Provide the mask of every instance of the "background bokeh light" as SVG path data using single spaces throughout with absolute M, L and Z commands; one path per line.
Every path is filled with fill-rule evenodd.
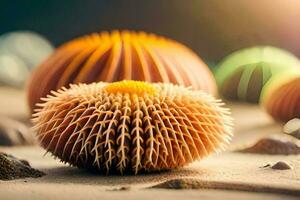
M 300 19 L 300 2 L 296 0 L 265 0 L 261 1 L 245 0 L 228 0 L 224 1 L 214 0 L 191 0 L 185 1 L 179 0 L 165 1 L 157 0 L 120 0 L 116 1 L 98 0 L 81 1 L 77 0 L 55 1 L 47 1 L 30 0 L 11 3 L 11 1 L 0 1 L 0 33 L 18 30 L 33 30 L 45 36 L 57 46 L 66 41 L 82 35 L 103 30 L 122 29 L 142 30 L 170 37 L 189 46 L 208 62 L 216 62 L 234 50 L 255 45 L 271 45 L 284 48 L 300 56 L 300 26 L 297 19 Z

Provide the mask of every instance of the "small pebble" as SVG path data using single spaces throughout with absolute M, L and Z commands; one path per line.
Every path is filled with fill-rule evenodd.
M 286 162 L 284 161 L 278 161 L 278 162 L 274 164 L 271 168 L 277 170 L 287 170 L 292 169 L 292 166 Z
M 271 166 L 271 164 L 269 163 L 265 165 L 259 168 L 267 168 Z
M 126 186 L 121 186 L 123 187 L 115 188 L 108 190 L 109 191 L 125 191 L 130 190 L 130 187 Z
M 283 132 L 294 137 L 298 139 L 300 139 L 300 120 L 299 118 L 295 118 L 291 120 L 286 123 L 283 128 Z

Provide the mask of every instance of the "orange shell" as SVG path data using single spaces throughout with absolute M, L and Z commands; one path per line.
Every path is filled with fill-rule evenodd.
M 111 33 L 103 32 L 99 34 L 96 33 L 73 40 L 60 47 L 44 62 L 39 66 L 33 74 L 29 83 L 28 92 L 28 102 L 32 111 L 36 103 L 40 102 L 40 98 L 46 96 L 51 90 L 55 90 L 73 83 L 88 83 L 101 81 L 112 82 L 122 80 L 137 80 L 151 82 L 161 82 L 178 84 L 186 86 L 191 86 L 195 89 L 200 89 L 211 94 L 216 94 L 216 85 L 215 80 L 211 72 L 207 66 L 193 51 L 182 44 L 172 40 L 151 34 L 147 34 L 143 32 L 115 31 Z
M 294 75 L 294 77 L 288 76 L 287 77 L 283 76 L 279 76 L 272 80 L 271 84 L 266 86 L 265 93 L 262 99 L 262 105 L 271 116 L 277 121 L 286 122 L 294 118 L 300 118 L 300 75 Z

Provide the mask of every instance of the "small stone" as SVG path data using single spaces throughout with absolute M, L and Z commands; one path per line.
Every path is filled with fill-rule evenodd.
M 122 191 L 129 190 L 130 190 L 130 187 L 122 187 L 118 189 Z
M 271 168 L 277 170 L 287 170 L 292 169 L 292 166 L 286 162 L 284 161 L 278 161 L 278 162 L 274 164 Z
M 265 165 L 259 168 L 267 168 L 271 166 L 271 164 L 269 163 Z
M 107 191 L 125 191 L 130 190 L 130 187 L 126 186 L 121 186 L 123 187 L 114 188 L 110 190 Z
M 0 180 L 11 180 L 21 178 L 25 178 L 29 177 L 36 178 L 45 175 L 44 173 L 38 170 L 34 169 L 29 165 L 28 161 L 18 159 L 11 155 L 10 155 L 0 152 Z
M 299 118 L 295 118 L 291 120 L 290 120 L 285 124 L 283 128 L 283 132 L 294 137 L 298 139 L 300 139 L 300 120 Z

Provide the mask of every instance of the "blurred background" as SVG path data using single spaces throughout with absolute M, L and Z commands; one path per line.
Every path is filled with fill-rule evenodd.
M 44 36 L 53 44 L 57 46 L 69 40 L 85 34 L 104 30 L 123 29 L 142 30 L 166 36 L 182 42 L 193 49 L 205 60 L 211 62 L 216 62 L 229 53 L 240 48 L 261 44 L 266 44 L 284 48 L 299 56 L 300 56 L 300 26 L 299 22 L 300 16 L 300 1 L 296 0 L 228 0 L 224 1 L 214 0 L 103 0 L 75 0 L 53 1 L 28 0 L 23 1 L 1 0 L 0 5 L 0 34 L 18 30 L 29 30 L 34 31 Z
M 21 1 L 9 0 L 0 0 L 0 92 L 1 96 L 0 107 L 0 115 L 23 121 L 27 123 L 30 115 L 26 98 L 26 81 L 32 70 L 49 56 L 55 48 L 68 41 L 81 36 L 95 32 L 128 29 L 153 33 L 174 39 L 186 45 L 192 49 L 212 68 L 225 56 L 237 50 L 248 47 L 260 45 L 270 45 L 287 50 L 299 57 L 300 53 L 300 0 L 294 0 L 183 0 L 69 0 L 54 0 L 50 1 L 32 0 Z M 0 129 L 8 125 L 0 120 Z M 252 79 L 256 82 L 261 79 Z M 9 128 L 16 126 L 12 124 Z

